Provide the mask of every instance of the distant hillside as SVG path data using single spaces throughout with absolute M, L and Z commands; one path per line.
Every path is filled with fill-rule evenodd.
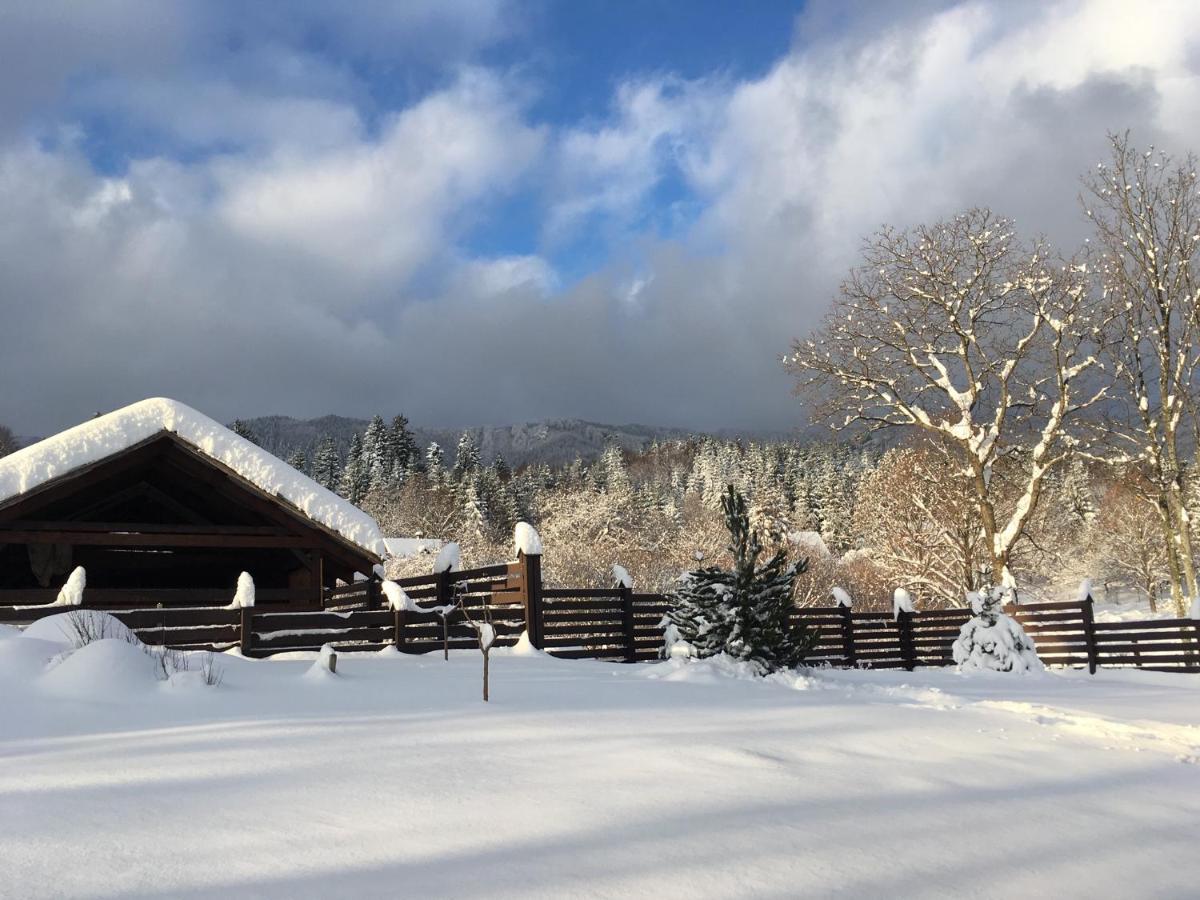
M 570 419 L 504 426 L 478 426 L 466 429 L 474 434 L 486 463 L 501 455 L 513 467 L 544 462 L 554 466 L 568 464 L 578 456 L 586 460 L 597 458 L 609 441 L 631 450 L 642 449 L 655 441 L 686 438 L 693 433 L 682 429 L 635 425 L 614 426 Z M 368 420 L 329 415 L 320 418 L 303 420 L 282 416 L 270 416 L 244 420 L 264 448 L 284 459 L 297 449 L 303 449 L 310 458 L 317 443 L 326 435 L 332 435 L 343 457 L 353 435 L 367 428 Z M 461 429 L 435 429 L 412 426 L 418 444 L 423 448 L 435 440 L 445 451 L 447 464 L 452 464 Z M 761 438 L 778 438 L 782 435 L 755 435 Z

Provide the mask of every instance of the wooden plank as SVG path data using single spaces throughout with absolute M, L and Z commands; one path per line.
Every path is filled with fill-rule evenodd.
M 1124 656 L 1120 655 L 1106 656 L 1102 654 L 1102 660 L 1105 665 L 1132 665 L 1141 667 L 1143 663 L 1159 666 L 1168 663 L 1175 663 L 1196 665 L 1200 659 L 1200 655 L 1193 653 L 1177 653 L 1179 654 Z
M 1195 634 L 1188 634 L 1173 630 L 1153 630 L 1149 631 L 1115 632 L 1097 633 L 1097 644 L 1103 647 L 1113 643 L 1130 642 L 1171 642 L 1196 644 L 1200 636 Z
M 610 598 L 619 600 L 622 595 L 620 588 L 608 589 L 591 588 L 571 589 L 563 589 L 545 588 L 542 593 L 545 600 L 549 601 L 557 599 L 568 599 L 577 598 L 581 599 L 592 598 Z
M 241 620 L 238 609 L 221 608 L 164 608 L 162 609 L 143 609 L 119 612 L 116 616 L 129 627 L 135 629 L 159 627 L 165 624 L 168 628 L 204 625 L 235 625 Z
M 220 644 L 231 646 L 238 642 L 240 628 L 236 625 L 231 625 L 208 627 L 192 627 L 166 630 L 155 628 L 138 629 L 134 632 L 142 642 L 151 646 L 164 646 L 172 648 L 179 648 L 183 646 L 195 646 Z
M 1200 648 L 1194 643 L 1179 641 L 1171 641 L 1167 642 L 1141 642 L 1101 644 L 1097 648 L 1101 656 L 1129 654 L 1152 654 L 1165 652 L 1178 653 L 1194 653 L 1200 662 Z
M 395 624 L 391 611 L 368 611 L 364 610 L 344 613 L 328 612 L 296 613 L 286 612 L 262 614 L 256 615 L 255 631 L 263 631 L 285 629 L 330 629 L 364 627 L 386 627 Z
M 1200 621 L 1185 618 L 1182 619 L 1142 620 L 1123 622 L 1096 622 L 1094 626 L 1097 632 L 1108 631 L 1134 631 L 1168 629 L 1200 631 Z

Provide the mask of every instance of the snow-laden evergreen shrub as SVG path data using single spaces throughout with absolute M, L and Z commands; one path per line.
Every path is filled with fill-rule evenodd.
M 1037 655 L 1034 644 L 1015 620 L 1003 612 L 1003 606 L 1011 591 L 1009 587 L 994 587 L 978 592 L 966 595 L 974 614 L 962 627 L 952 647 L 952 655 L 961 671 L 985 671 L 1018 672 L 1041 671 L 1044 667 Z
M 706 657 L 722 654 L 752 663 L 762 674 L 799 665 L 816 641 L 816 634 L 791 620 L 795 579 L 807 569 L 807 559 L 789 565 L 782 549 L 761 566 L 758 561 L 764 550 L 757 531 L 750 527 L 746 498 L 730 485 L 721 499 L 727 529 L 730 533 L 734 566 L 730 572 L 716 567 L 699 568 L 682 576 L 678 588 L 671 594 L 671 610 L 667 613 L 668 655 Z

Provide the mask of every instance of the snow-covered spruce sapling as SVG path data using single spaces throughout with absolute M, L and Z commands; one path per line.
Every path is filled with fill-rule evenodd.
M 474 630 L 483 659 L 483 702 L 489 702 L 489 674 L 490 652 L 496 642 L 498 635 L 493 620 L 490 606 L 485 603 L 478 618 L 473 617 L 467 610 L 464 598 L 460 595 L 458 599 L 458 607 L 469 626 Z
M 816 642 L 817 634 L 794 620 L 793 590 L 796 578 L 807 569 L 807 559 L 789 564 L 783 551 L 778 551 L 763 565 L 758 562 L 764 550 L 757 530 L 751 529 L 746 498 L 729 484 L 722 500 L 725 522 L 730 535 L 734 569 L 728 571 L 715 567 L 700 568 L 684 575 L 670 598 L 671 608 L 666 617 L 666 629 L 671 638 L 687 645 L 689 655 L 706 657 L 723 654 L 752 664 L 761 674 L 799 665 Z M 669 645 L 667 655 L 677 655 Z
M 1013 593 L 1011 586 L 994 586 L 989 589 L 968 593 L 967 598 L 974 614 L 962 627 L 952 647 L 952 655 L 960 671 L 983 671 L 1020 672 L 1041 671 L 1044 667 L 1037 655 L 1034 645 L 1019 624 L 1002 610 L 1005 602 Z

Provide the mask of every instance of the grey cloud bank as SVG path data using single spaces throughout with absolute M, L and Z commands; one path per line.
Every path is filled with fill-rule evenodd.
M 1138 142 L 1180 151 L 1200 145 L 1194 114 L 1200 96 L 1192 34 L 1200 33 L 1200 11 L 1193 4 L 1159 4 L 1156 15 L 1133 15 L 1125 3 L 979 4 L 933 7 L 836 33 L 804 26 L 794 51 L 758 80 L 732 83 L 720 78 L 657 89 L 668 76 L 635 76 L 619 88 L 610 118 L 564 129 L 532 119 L 523 78 L 463 62 L 451 80 L 368 127 L 330 74 L 311 65 L 302 83 L 324 88 L 282 90 L 264 77 L 242 86 L 212 75 L 184 93 L 218 105 L 177 103 L 162 68 L 185 38 L 134 59 L 125 75 L 143 88 L 134 112 L 201 144 L 212 134 L 240 149 L 196 158 L 147 155 L 116 176 L 96 170 L 78 136 L 38 141 L 29 128 L 0 130 L 0 417 L 21 433 L 44 433 L 147 395 L 171 395 L 222 419 L 248 415 L 399 412 L 428 425 L 514 422 L 553 417 L 713 428 L 789 428 L 802 420 L 777 357 L 818 319 L 864 235 L 885 221 L 903 225 L 984 203 L 1071 248 L 1084 234 L 1076 179 L 1103 155 L 1106 130 L 1133 128 Z M 464 236 L 502 201 L 533 185 L 545 194 L 546 253 L 482 258 L 465 249 Z M 597 209 L 618 239 L 606 264 L 564 287 L 550 260 L 557 231 L 584 227 Z M 664 240 L 637 225 L 656 185 L 670 172 L 687 184 L 700 212 L 681 233 Z M 38 66 L 27 53 L 20 62 L 29 86 L 0 93 L 9 120 L 31 121 L 67 68 Z M 0 13 L 0 30 L 12 44 L 15 28 L 88 64 L 93 57 L 42 20 Z M 484 40 L 478 23 L 460 34 L 444 16 L 431 28 L 462 55 Z M 112 26 L 100 47 L 114 60 L 129 33 Z M 165 83 L 167 95 L 150 104 L 145 87 Z

